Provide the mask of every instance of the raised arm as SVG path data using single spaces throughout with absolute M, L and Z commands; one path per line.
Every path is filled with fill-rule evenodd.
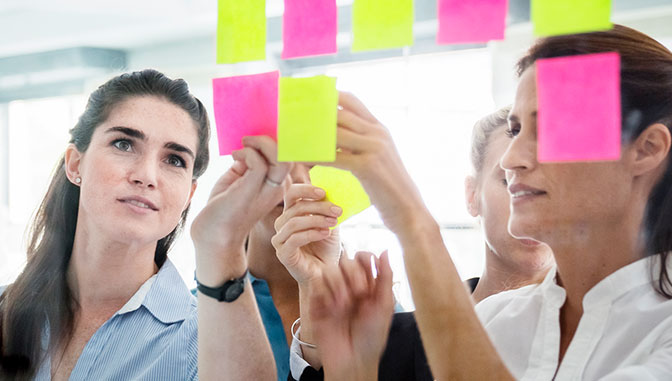
M 246 137 L 243 141 L 245 148 L 233 154 L 234 164 L 217 182 L 206 206 L 192 223 L 191 233 L 196 250 L 196 277 L 201 284 L 214 288 L 222 285 L 228 280 L 241 277 L 246 272 L 247 263 L 244 251 L 244 240 L 254 224 L 282 200 L 283 189 L 288 183 L 289 163 L 277 163 L 277 146 L 269 137 Z M 249 281 L 246 279 L 243 293 L 233 302 L 222 302 L 198 292 L 199 356 L 198 363 L 200 380 L 238 379 L 245 380 L 271 380 L 276 377 L 275 364 Z
M 463 380 L 484 379 L 506 380 L 512 377 L 490 341 L 475 312 L 470 297 L 463 286 L 455 267 L 441 237 L 439 227 L 425 206 L 417 189 L 403 165 L 389 132 L 366 108 L 355 96 L 342 92 L 339 97 L 339 104 L 342 108 L 338 113 L 338 151 L 335 163 L 324 163 L 349 170 L 360 180 L 380 214 L 386 226 L 398 236 L 403 251 L 405 265 L 416 309 L 415 315 L 432 372 L 437 379 Z

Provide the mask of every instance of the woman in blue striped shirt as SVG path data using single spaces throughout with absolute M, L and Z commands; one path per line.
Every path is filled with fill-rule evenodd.
M 85 111 L 71 132 L 71 140 L 54 173 L 49 189 L 37 212 L 30 233 L 27 264 L 22 273 L 0 296 L 0 379 L 162 380 L 255 378 L 272 379 L 276 370 L 251 291 L 244 292 L 227 304 L 199 293 L 199 308 L 166 255 L 184 223 L 198 178 L 208 165 L 209 120 L 203 104 L 190 94 L 184 80 L 173 80 L 152 69 L 114 77 L 91 94 Z M 246 148 L 234 154 L 235 164 L 217 183 L 209 201 L 192 225 L 197 261 L 197 276 L 201 284 L 214 288 L 247 272 L 242 248 L 245 235 L 254 222 L 279 202 L 283 194 L 280 186 L 290 167 L 274 163 L 275 144 L 268 138 L 246 139 Z M 255 211 L 248 211 L 236 205 L 257 205 Z

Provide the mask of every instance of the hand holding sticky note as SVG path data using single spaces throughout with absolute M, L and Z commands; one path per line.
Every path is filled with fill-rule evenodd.
M 611 0 L 531 0 L 531 17 L 534 27 L 534 34 L 538 36 L 544 36 L 581 33 L 604 30 L 608 30 L 612 28 L 612 24 L 610 20 L 611 12 Z
M 537 122 L 538 160 L 544 162 L 618 160 L 620 156 L 621 126 L 620 82 L 620 58 L 617 52 L 561 57 L 537 60 L 536 73 L 538 108 Z
M 276 140 L 277 128 L 278 81 L 279 71 L 266 73 L 213 79 L 213 87 L 214 113 L 217 131 L 220 155 L 228 155 L 233 151 L 243 148 L 241 140 L 245 136 L 267 135 Z
M 307 78 L 281 78 L 279 83 L 278 116 L 278 161 L 316 162 L 330 162 L 336 159 L 336 138 L 338 94 L 336 87 L 336 78 L 324 76 L 316 76 Z
M 336 205 L 342 208 L 343 212 L 338 218 L 338 224 L 368 208 L 371 204 L 368 195 L 356 177 L 351 172 L 331 167 L 319 166 L 313 167 L 309 172 L 311 184 L 326 191 L 326 199 Z

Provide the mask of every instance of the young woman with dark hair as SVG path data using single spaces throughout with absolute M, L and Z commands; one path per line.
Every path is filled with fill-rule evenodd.
M 198 314 L 196 304 L 167 255 L 186 218 L 198 178 L 208 166 L 210 128 L 207 113 L 200 101 L 191 95 L 185 81 L 171 79 L 152 69 L 115 76 L 92 93 L 81 119 L 71 131 L 71 141 L 55 169 L 49 189 L 36 214 L 29 239 L 27 264 L 21 274 L 0 296 L 0 379 L 166 379 L 229 378 L 274 375 L 273 361 L 251 292 L 243 292 L 236 302 L 224 303 L 199 294 Z M 267 139 L 247 139 L 246 148 L 234 154 L 235 164 L 218 182 L 207 205 L 192 224 L 192 235 L 196 247 L 198 280 L 206 286 L 217 287 L 229 279 L 240 277 L 247 270 L 239 230 L 251 227 L 249 220 L 258 214 L 231 207 L 243 201 L 257 202 L 260 212 L 271 209 L 282 197 L 281 189 L 272 185 L 285 179 L 289 165 L 267 165 L 274 162 L 275 144 Z M 255 352 L 256 362 L 239 361 L 250 352 Z
M 352 171 L 362 182 L 387 227 L 396 234 L 404 251 L 404 260 L 416 308 L 415 314 L 434 378 L 442 380 L 547 380 L 551 379 L 662 380 L 672 379 L 672 287 L 668 254 L 672 247 L 672 168 L 670 161 L 672 110 L 672 53 L 652 38 L 629 28 L 617 25 L 608 31 L 539 39 L 519 65 L 520 81 L 509 121 L 510 144 L 500 163 L 506 173 L 511 202 L 509 233 L 518 238 L 528 238 L 549 244 L 557 264 L 541 283 L 487 297 L 474 308 L 443 243 L 438 227 L 404 168 L 388 132 L 358 100 L 347 93 L 340 96 L 338 143 L 341 149 L 334 165 Z M 622 140 L 621 157 L 613 162 L 543 163 L 537 162 L 535 61 L 543 58 L 617 51 L 621 59 Z M 328 375 L 362 380 L 374 374 L 375 362 L 359 361 L 380 356 L 385 342 L 378 339 L 389 323 L 385 303 L 371 303 L 371 283 L 352 267 L 322 276 L 311 301 L 333 307 L 313 310 L 313 335 Z M 366 314 L 343 313 L 365 309 Z

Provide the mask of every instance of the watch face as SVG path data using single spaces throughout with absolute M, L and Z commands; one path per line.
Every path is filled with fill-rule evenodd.
M 244 287 L 244 280 L 240 280 L 235 282 L 228 287 L 225 292 L 225 296 L 224 300 L 228 302 L 234 301 L 235 300 L 242 294 Z

